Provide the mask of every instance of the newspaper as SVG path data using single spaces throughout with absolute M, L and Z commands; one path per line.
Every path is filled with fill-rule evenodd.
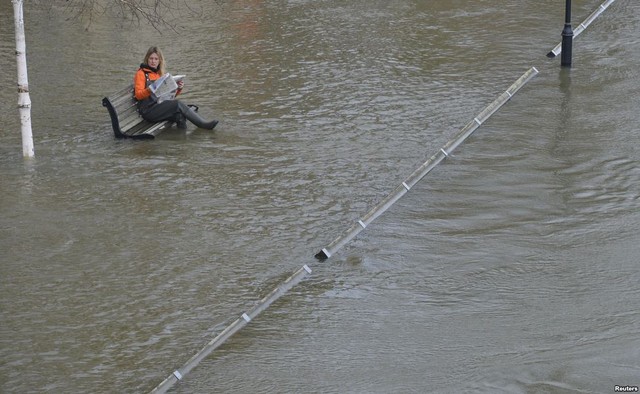
M 175 98 L 178 87 L 177 82 L 181 81 L 186 75 L 179 75 L 173 76 L 167 73 L 149 85 L 149 87 L 152 93 L 152 96 L 158 104 L 166 100 L 171 100 Z

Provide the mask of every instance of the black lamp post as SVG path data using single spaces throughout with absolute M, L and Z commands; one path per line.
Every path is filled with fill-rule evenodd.
M 562 45 L 561 62 L 561 66 L 566 67 L 571 67 L 572 61 L 572 51 L 573 31 L 571 25 L 571 0 L 566 0 L 565 25 L 562 34 Z

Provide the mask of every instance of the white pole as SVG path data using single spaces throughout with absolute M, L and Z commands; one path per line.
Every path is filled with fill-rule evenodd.
M 14 11 L 17 62 L 18 84 L 18 95 L 19 93 L 18 106 L 20 115 L 21 123 L 23 154 L 24 157 L 29 158 L 34 157 L 34 148 L 31 123 L 31 102 L 29 94 L 28 83 L 26 53 L 26 44 L 24 28 L 23 7 L 23 0 L 12 0 Z

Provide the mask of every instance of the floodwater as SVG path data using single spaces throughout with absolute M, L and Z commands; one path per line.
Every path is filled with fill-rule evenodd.
M 609 393 L 618 385 L 640 386 L 640 2 L 618 0 L 575 40 L 572 69 L 560 69 L 559 60 L 544 57 L 560 40 L 564 17 L 563 1 L 433 0 L 296 0 L 192 1 L 194 15 L 183 9 L 175 32 L 120 22 L 110 14 L 96 15 L 87 30 L 63 10 L 27 2 L 25 16 L 35 151 L 34 160 L 23 160 L 16 103 L 14 42 L 11 2 L 0 0 L 0 385 L 2 393 L 147 393 L 300 266 L 308 264 L 314 272 L 200 364 L 171 390 L 180 393 L 310 392 L 314 393 L 467 392 L 494 393 Z M 115 140 L 101 98 L 129 83 L 148 46 L 162 45 L 171 73 L 187 75 L 186 102 L 199 104 L 201 114 L 222 120 L 216 131 L 167 129 L 153 141 Z M 541 73 L 385 214 L 326 262 L 317 262 L 312 256 L 346 230 L 533 65 Z M 603 2 L 599 0 L 573 1 L 574 27 Z

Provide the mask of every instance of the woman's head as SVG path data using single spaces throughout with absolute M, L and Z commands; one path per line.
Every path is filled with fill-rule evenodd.
M 157 46 L 153 46 L 148 49 L 144 59 L 144 63 L 158 70 L 160 74 L 165 74 L 165 64 L 164 57 L 161 50 Z

